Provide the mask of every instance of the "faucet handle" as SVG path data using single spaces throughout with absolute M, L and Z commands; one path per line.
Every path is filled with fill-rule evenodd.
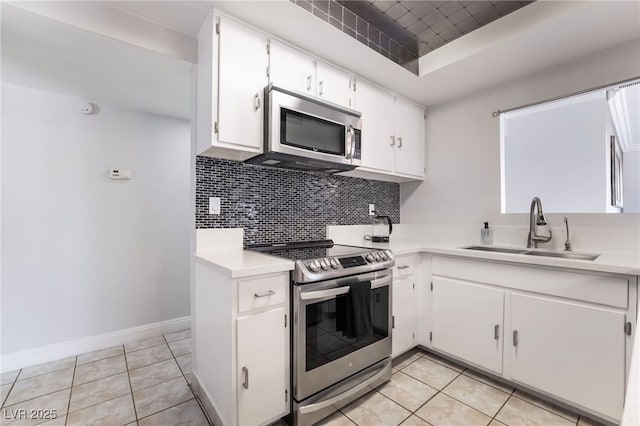
M 569 231 L 568 218 L 566 217 L 563 218 L 566 228 L 566 236 L 565 247 L 565 251 L 571 251 L 572 249 L 571 242 L 569 238 Z

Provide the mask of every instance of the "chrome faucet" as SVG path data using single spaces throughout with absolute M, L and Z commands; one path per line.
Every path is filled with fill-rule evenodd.
M 567 237 L 565 243 L 565 251 L 571 251 L 572 249 L 571 242 L 569 238 L 569 231 L 568 218 L 566 217 L 564 217 L 564 221 L 566 228 L 566 233 Z
M 528 236 L 527 247 L 530 248 L 537 248 L 539 242 L 544 243 L 549 242 L 553 235 L 549 229 L 549 236 L 539 235 L 536 234 L 536 225 L 542 226 L 547 224 L 544 215 L 541 201 L 539 197 L 533 197 L 530 208 L 530 227 Z M 533 215 L 535 210 L 535 216 Z

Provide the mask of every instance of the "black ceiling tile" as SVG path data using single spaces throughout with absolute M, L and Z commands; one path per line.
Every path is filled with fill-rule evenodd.
M 490 1 L 473 1 L 471 2 L 467 2 L 471 4 L 465 5 L 465 7 L 469 12 L 473 14 L 481 11 L 487 8 L 489 8 L 493 7 Z
M 370 41 L 373 41 L 376 45 L 380 46 L 380 31 L 372 25 L 369 25 L 368 37 Z
M 396 20 L 396 22 L 404 28 L 408 27 L 410 25 L 416 22 L 419 19 L 411 12 L 409 12 L 404 15 Z
M 422 19 L 428 26 L 430 26 L 444 19 L 446 19 L 444 15 L 438 10 L 434 10 Z
M 448 42 L 454 40 L 464 34 L 455 26 L 451 26 L 446 29 L 440 32 L 439 33 L 439 34 L 442 38 Z
M 462 8 L 456 12 L 452 15 L 448 17 L 451 22 L 455 24 L 461 23 L 462 22 L 471 17 L 471 15 L 466 9 Z
M 445 16 L 449 16 L 456 12 L 460 9 L 462 8 L 462 6 L 459 2 L 455 1 L 450 1 L 445 5 L 439 8 L 440 12 L 444 14 Z
M 329 1 L 327 0 L 313 0 L 313 5 L 318 8 L 324 12 L 328 14 L 329 12 Z
M 422 1 L 419 6 L 418 6 L 413 9 L 412 8 L 412 13 L 418 17 L 419 18 L 421 18 L 427 15 L 433 11 L 437 9 L 436 8 L 432 3 L 433 2 L 426 1 Z
M 318 17 L 325 21 L 328 21 L 328 14 L 316 7 L 314 7 L 313 10 L 313 14 Z
M 407 30 L 411 32 L 413 35 L 418 34 L 425 30 L 427 26 L 424 22 L 419 20 L 413 24 L 408 27 L 407 26 Z
M 448 19 L 444 18 L 430 25 L 429 25 L 433 30 L 439 33 L 440 32 L 448 28 L 452 25 L 450 21 Z
M 389 37 L 385 34 L 381 32 L 380 37 L 380 45 L 382 49 L 389 50 L 390 48 L 390 41 Z
M 329 5 L 329 13 L 330 17 L 331 17 L 341 22 L 342 22 L 343 18 L 343 11 L 344 7 L 338 3 L 334 1 L 331 1 Z
M 347 26 L 355 31 L 356 30 L 356 26 L 357 18 L 355 14 L 349 10 L 344 8 L 344 12 L 343 23 Z
M 392 18 L 394 20 L 396 20 L 408 12 L 408 11 L 402 4 L 398 3 L 396 3 L 390 8 L 386 11 L 385 10 L 385 14 Z
M 373 2 L 373 5 L 383 12 L 387 10 L 391 7 L 397 2 L 393 0 L 377 0 Z
M 357 33 L 363 35 L 363 36 L 368 37 L 368 23 L 363 19 L 359 17 L 357 17 L 357 28 L 356 26 Z

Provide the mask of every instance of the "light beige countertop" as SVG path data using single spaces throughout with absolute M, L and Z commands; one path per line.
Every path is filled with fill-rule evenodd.
M 289 260 L 238 248 L 225 251 L 209 252 L 203 252 L 197 253 L 193 256 L 197 261 L 206 263 L 227 273 L 230 278 L 239 278 L 258 275 L 288 271 L 294 269 L 294 262 Z
M 342 244 L 384 249 L 389 249 L 396 255 L 400 255 L 421 252 L 425 253 L 458 256 L 477 259 L 517 263 L 531 265 L 547 266 L 592 271 L 630 275 L 640 275 L 640 256 L 626 253 L 601 253 L 597 259 L 592 261 L 516 254 L 468 250 L 463 248 L 474 244 L 437 241 L 402 239 L 395 239 L 391 237 L 390 243 L 376 243 L 360 238 L 350 238 L 342 240 L 334 240 L 338 244 Z M 524 247 L 510 247 L 515 248 L 524 249 Z M 538 249 L 545 252 L 545 249 Z M 574 253 L 581 253 L 579 250 Z

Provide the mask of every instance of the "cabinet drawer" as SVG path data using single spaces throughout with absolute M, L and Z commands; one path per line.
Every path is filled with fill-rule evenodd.
M 420 261 L 420 255 L 416 254 L 410 255 L 395 256 L 395 264 L 393 268 L 393 274 L 394 278 L 398 278 L 405 277 L 411 275 L 416 274 L 419 267 Z
M 242 313 L 248 311 L 282 304 L 286 301 L 287 288 L 289 281 L 288 274 L 278 274 L 274 275 L 245 278 L 238 281 L 238 312 Z

